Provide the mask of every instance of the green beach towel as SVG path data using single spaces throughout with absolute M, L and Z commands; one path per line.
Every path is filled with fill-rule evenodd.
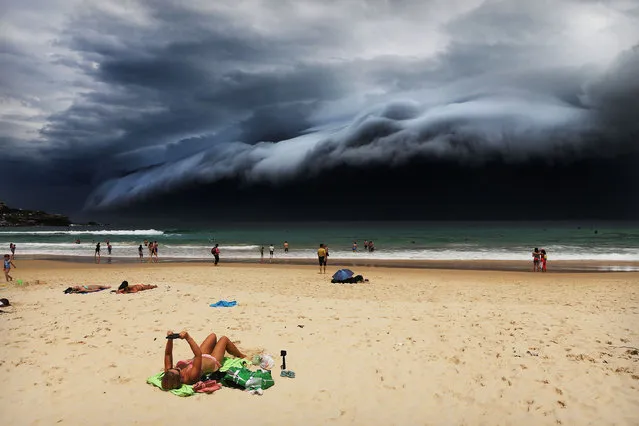
M 187 397 L 192 395 L 196 393 L 193 389 L 193 387 L 189 385 L 184 384 L 179 388 L 168 391 L 175 395 L 183 397 Z M 164 372 L 161 372 L 152 376 L 147 379 L 147 383 L 156 386 L 162 390 L 161 382 Z
M 231 367 L 236 367 L 240 368 L 245 367 L 249 364 L 249 361 L 245 359 L 225 357 L 219 370 L 220 372 L 224 372 L 228 371 Z

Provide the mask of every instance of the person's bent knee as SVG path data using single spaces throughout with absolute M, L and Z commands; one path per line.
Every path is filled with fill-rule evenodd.
M 218 342 L 222 342 L 226 343 L 230 341 L 230 339 L 226 336 L 222 336 L 218 341 Z

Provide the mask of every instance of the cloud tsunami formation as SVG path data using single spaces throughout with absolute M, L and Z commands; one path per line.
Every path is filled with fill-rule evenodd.
M 49 43 L 46 62 L 40 59 L 44 43 L 22 41 L 19 22 L 32 17 L 18 6 L 5 19 L 13 18 L 7 49 L 2 54 L 7 71 L 0 81 L 9 110 L 2 108 L 0 141 L 10 149 L 11 170 L 39 170 L 24 183 L 54 174 L 52 184 L 78 187 L 86 209 L 110 209 L 194 185 L 232 178 L 248 185 L 266 182 L 277 185 L 344 166 L 363 168 L 379 164 L 400 167 L 417 157 L 473 165 L 495 160 L 515 165 L 537 160 L 566 164 L 579 159 L 636 155 L 639 130 L 639 5 L 623 1 L 595 2 L 574 0 L 537 2 L 464 0 L 442 1 L 277 2 L 277 6 L 263 2 L 193 2 L 187 7 L 176 1 L 132 2 L 125 8 L 60 0 L 40 6 L 55 8 L 38 38 Z

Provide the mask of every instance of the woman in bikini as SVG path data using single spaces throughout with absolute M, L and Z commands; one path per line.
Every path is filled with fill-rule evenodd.
M 134 293 L 145 290 L 157 288 L 157 285 L 149 285 L 141 284 L 129 285 L 127 281 L 123 281 L 122 283 L 115 292 L 119 294 L 130 293 Z
M 65 294 L 74 293 L 89 293 L 96 292 L 104 290 L 111 288 L 110 286 L 100 285 L 80 285 L 82 286 L 78 286 L 68 287 L 64 292 Z
M 191 336 L 185 331 L 179 333 L 179 338 L 187 341 L 194 355 L 194 358 L 184 361 L 178 361 L 174 367 L 172 354 L 173 346 L 173 339 L 168 339 L 166 345 L 164 357 L 164 374 L 161 381 L 162 389 L 167 390 L 180 388 L 183 384 L 187 384 L 191 385 L 199 381 L 201 377 L 204 373 L 214 372 L 218 371 L 221 366 L 219 360 L 223 360 L 224 356 L 226 352 L 238 358 L 245 358 L 245 355 L 239 351 L 237 347 L 226 336 L 222 336 L 219 341 L 215 333 L 212 333 L 198 346 Z M 166 336 L 170 336 L 174 332 L 168 331 Z

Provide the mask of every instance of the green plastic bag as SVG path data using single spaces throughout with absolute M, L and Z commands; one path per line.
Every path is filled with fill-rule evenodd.
M 231 367 L 223 378 L 222 383 L 227 386 L 231 385 L 235 385 L 245 389 L 251 390 L 260 389 L 265 390 L 275 385 L 270 371 L 262 370 L 252 371 L 243 367 Z

